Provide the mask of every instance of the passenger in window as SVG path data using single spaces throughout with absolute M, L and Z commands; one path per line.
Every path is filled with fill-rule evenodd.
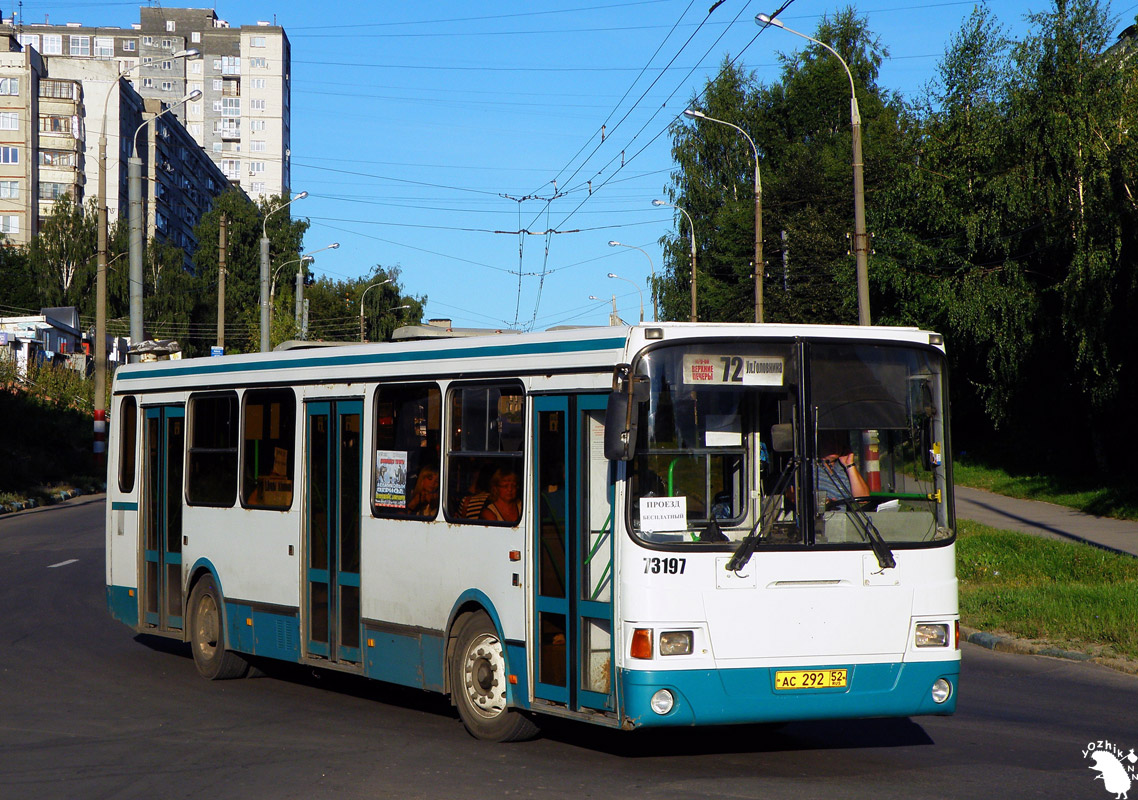
M 458 516 L 464 519 L 478 519 L 489 499 L 489 480 L 493 471 L 492 467 L 484 467 L 477 471 L 474 481 L 469 488 L 466 495 L 462 498 L 459 509 Z
M 437 514 L 439 506 L 440 488 L 440 478 L 438 468 L 432 465 L 424 465 L 419 471 L 414 487 L 408 499 L 407 506 L 407 511 L 418 516 L 434 518 Z
M 481 519 L 485 520 L 515 523 L 520 519 L 521 511 L 521 502 L 519 498 L 519 482 L 517 474 L 509 470 L 497 469 L 491 477 L 489 500 L 480 515 Z
M 820 506 L 829 509 L 850 507 L 850 498 L 861 499 L 868 497 L 869 491 L 868 485 L 856 466 L 853 451 L 849 444 L 849 437 L 847 431 L 818 431 L 818 451 L 819 457 L 814 466 L 816 495 Z

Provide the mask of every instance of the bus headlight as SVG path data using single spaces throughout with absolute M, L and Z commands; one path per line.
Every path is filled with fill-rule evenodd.
M 918 623 L 915 629 L 915 644 L 917 648 L 940 647 L 946 647 L 948 644 L 948 624 L 938 624 Z
M 933 684 L 931 690 L 931 696 L 934 702 L 938 704 L 942 704 L 948 700 L 952 692 L 952 687 L 950 682 L 943 678 L 939 678 Z
M 682 655 L 689 655 L 692 651 L 693 632 L 689 630 L 682 631 L 668 631 L 660 633 L 659 652 L 661 656 Z
M 660 689 L 652 695 L 650 702 L 650 706 L 653 711 L 659 715 L 664 715 L 670 712 L 674 706 L 674 698 L 671 692 L 666 689 Z

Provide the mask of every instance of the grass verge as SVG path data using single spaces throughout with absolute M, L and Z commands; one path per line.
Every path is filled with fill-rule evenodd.
M 1127 519 L 1138 519 L 1138 484 L 1122 482 L 1104 485 L 1101 480 L 1092 481 L 1085 478 L 1013 473 L 1001 468 L 971 462 L 963 458 L 955 462 L 953 469 L 954 480 L 958 485 L 983 489 L 1006 496 L 1049 502 L 1099 516 Z
M 1051 540 L 1015 532 L 999 530 L 970 521 L 959 521 L 957 551 L 961 620 L 963 625 L 995 633 L 1005 633 L 1064 649 L 1105 657 L 1138 658 L 1138 563 L 1138 559 L 1109 552 L 1083 544 Z

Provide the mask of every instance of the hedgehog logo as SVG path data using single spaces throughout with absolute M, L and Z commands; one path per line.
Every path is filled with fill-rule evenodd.
M 1105 790 L 1114 796 L 1115 800 L 1128 800 L 1128 793 L 1138 778 L 1138 757 L 1133 749 L 1124 754 L 1123 749 L 1111 742 L 1103 740 L 1089 743 L 1083 754 L 1084 758 L 1089 756 L 1094 763 L 1088 768 L 1099 773 L 1094 780 L 1102 780 Z

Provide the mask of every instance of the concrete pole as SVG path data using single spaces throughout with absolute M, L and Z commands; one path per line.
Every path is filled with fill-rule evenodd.
M 304 303 L 303 297 L 304 279 L 304 266 L 302 261 L 296 277 L 295 302 L 295 324 L 298 332 L 298 336 L 303 339 L 301 330 L 302 318 L 302 311 Z
M 270 273 L 269 255 L 270 241 L 267 236 L 263 236 L 260 241 L 260 352 L 268 352 L 270 348 Z
M 217 337 L 217 343 L 224 353 L 225 339 L 225 293 L 227 246 L 227 216 L 222 214 L 220 218 L 218 259 L 219 267 Z
M 762 194 L 760 178 L 760 166 L 757 148 L 755 148 L 754 191 L 755 203 L 754 240 L 755 284 L 754 288 L 755 298 L 755 323 L 762 323 L 764 319 L 763 296 L 764 288 L 764 270 L 762 232 L 762 205 L 761 198 Z
M 861 125 L 859 109 L 855 95 L 851 95 L 851 125 L 853 156 L 854 201 L 855 223 L 854 240 L 859 320 L 860 325 L 867 326 L 871 325 L 867 266 L 868 246 L 866 227 Z
M 145 340 L 143 316 L 143 284 L 144 280 L 143 261 L 143 213 L 142 190 L 142 159 L 132 155 L 128 161 L 129 201 L 129 287 L 130 333 L 132 347 Z
M 102 131 L 98 145 L 98 171 L 99 179 L 97 203 L 98 207 L 95 344 L 95 376 L 93 404 L 94 408 L 94 443 L 93 448 L 96 464 L 104 464 L 106 449 L 106 411 L 105 407 L 107 358 L 106 349 L 106 303 L 107 243 L 106 160 L 106 111 L 104 110 Z M 117 90 L 119 85 L 117 79 L 112 85 L 111 90 Z

